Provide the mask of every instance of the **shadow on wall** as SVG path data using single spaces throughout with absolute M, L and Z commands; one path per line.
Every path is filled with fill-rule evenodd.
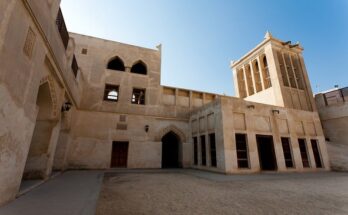
M 327 140 L 326 145 L 327 143 L 327 149 L 330 157 L 330 161 L 331 169 L 334 171 L 348 171 L 348 145 L 340 144 L 332 142 L 328 142 Z

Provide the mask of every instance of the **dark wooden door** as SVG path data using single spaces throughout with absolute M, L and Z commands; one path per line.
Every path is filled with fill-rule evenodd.
M 126 142 L 114 141 L 112 147 L 111 168 L 117 167 L 127 167 L 128 148 L 128 142 Z

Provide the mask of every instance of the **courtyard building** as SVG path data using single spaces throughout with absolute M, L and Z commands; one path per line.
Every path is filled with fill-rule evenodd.
M 330 165 L 334 171 L 348 171 L 348 134 L 347 130 L 348 126 L 348 87 L 340 88 L 336 87 L 333 89 L 329 90 L 319 93 L 315 95 L 315 99 L 317 106 L 323 129 L 327 144 L 328 152 L 330 156 Z
M 193 168 L 229 174 L 238 173 L 254 173 L 262 171 L 299 172 L 328 171 L 330 167 L 324 135 L 302 54 L 303 49 L 299 43 L 294 44 L 277 39 L 267 32 L 264 39 L 253 49 L 238 60 L 231 62 L 236 98 L 212 93 L 161 85 L 161 45 L 150 49 L 75 33 L 67 32 L 59 0 L 9 0 L 0 2 L 0 193 L 0 205 L 15 199 L 22 182 L 27 179 L 48 179 L 53 171 L 72 169 L 147 168 Z

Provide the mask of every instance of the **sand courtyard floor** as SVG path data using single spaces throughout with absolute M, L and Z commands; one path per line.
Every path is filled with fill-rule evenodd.
M 197 214 L 348 214 L 348 174 L 328 172 L 299 174 L 295 173 L 289 174 L 269 173 L 249 175 L 224 175 L 193 170 L 173 170 L 173 171 L 121 172 L 114 172 L 106 173 L 97 206 L 97 214 Z
M 311 173 L 266 173 L 246 175 L 225 175 L 189 169 L 157 170 L 136 170 L 119 169 L 106 171 L 67 171 L 50 180 L 6 205 L 0 208 L 0 215 L 33 214 L 67 215 L 88 214 L 106 215 L 117 214 L 244 214 L 348 214 L 348 173 L 327 172 Z

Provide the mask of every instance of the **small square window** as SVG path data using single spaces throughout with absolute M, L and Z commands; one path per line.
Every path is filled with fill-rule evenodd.
M 117 102 L 118 101 L 119 91 L 119 86 L 114 85 L 106 84 L 104 92 L 104 100 L 107 101 Z
M 87 53 L 87 49 L 85 48 L 83 48 L 81 52 L 82 54 L 86 55 Z
M 132 105 L 133 104 L 138 104 L 145 105 L 145 89 L 135 89 L 134 87 L 131 100 Z

